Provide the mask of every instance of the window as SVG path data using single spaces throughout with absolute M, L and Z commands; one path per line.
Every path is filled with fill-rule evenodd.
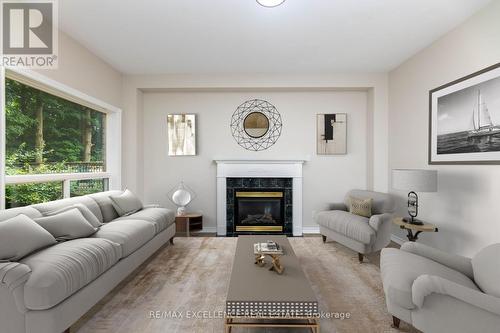
M 105 114 L 45 92 L 11 79 L 6 79 L 5 87 L 6 95 L 5 115 L 6 121 L 6 175 L 60 173 L 101 172 L 105 171 L 105 151 L 104 146 Z
M 110 107 L 87 96 L 88 100 L 80 98 L 25 76 L 18 72 L 9 72 L 3 82 L 5 97 L 2 110 L 5 129 L 0 140 L 3 144 L 2 151 L 6 152 L 0 168 L 5 175 L 5 183 L 0 185 L 1 207 L 10 208 L 88 194 L 107 190 L 112 184 L 119 188 L 119 176 L 113 173 L 118 173 L 120 151 L 111 151 L 112 156 L 107 156 L 107 146 L 119 141 L 120 110 Z M 114 134 L 107 133 L 110 127 Z M 111 160 L 115 165 L 108 165 Z

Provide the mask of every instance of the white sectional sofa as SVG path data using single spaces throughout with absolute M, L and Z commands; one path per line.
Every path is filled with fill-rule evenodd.
M 149 257 L 170 240 L 172 244 L 175 233 L 175 215 L 174 211 L 156 206 L 146 206 L 138 212 L 120 218 L 110 199 L 110 195 L 120 195 L 122 191 L 109 191 L 86 196 L 0 211 L 0 224 L 22 213 L 32 219 L 40 218 L 54 211 L 77 204 L 83 204 L 93 213 L 102 224 L 95 233 L 88 237 L 60 242 L 30 254 L 15 262 L 9 261 L 0 262 L 0 332 L 17 333 L 56 333 L 65 331 L 102 298 Z

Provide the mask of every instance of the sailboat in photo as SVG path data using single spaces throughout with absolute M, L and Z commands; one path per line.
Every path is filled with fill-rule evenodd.
M 478 93 L 476 104 L 473 109 L 472 121 L 473 125 L 473 129 L 468 132 L 468 136 L 469 138 L 489 136 L 500 134 L 500 126 L 494 125 L 492 121 L 486 104 L 483 100 L 480 89 Z

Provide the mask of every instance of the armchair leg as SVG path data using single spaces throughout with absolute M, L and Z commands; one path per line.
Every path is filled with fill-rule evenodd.
M 393 322 L 393 327 L 395 328 L 399 328 L 400 324 L 400 319 L 394 316 L 392 316 Z
M 364 258 L 364 255 L 362 253 L 358 253 L 358 259 L 360 263 L 362 263 Z
M 171 239 L 169 240 L 171 245 L 174 245 L 174 237 L 171 237 L 173 238 L 169 238 Z
M 327 237 L 323 235 L 322 235 L 323 244 L 324 242 L 325 244 Z

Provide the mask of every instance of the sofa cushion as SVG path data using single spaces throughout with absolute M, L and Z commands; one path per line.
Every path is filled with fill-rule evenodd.
M 16 261 L 35 251 L 48 246 L 56 244 L 55 238 L 48 232 L 34 221 L 25 215 L 21 214 L 5 221 L 0 222 L 0 260 L 5 260 Z
M 135 194 L 130 191 L 127 188 L 124 192 L 118 195 L 111 195 L 110 198 L 113 206 L 119 215 L 122 216 L 137 212 L 143 208 L 143 204 Z
M 155 236 L 155 224 L 149 221 L 137 220 L 121 220 L 108 223 L 101 227 L 102 228 L 91 237 L 107 239 L 121 245 L 122 251 L 122 257 L 126 257 L 146 243 Z
M 104 239 L 84 238 L 57 244 L 23 259 L 21 263 L 25 264 L 33 271 L 24 287 L 24 301 L 27 308 L 33 310 L 41 310 L 48 309 L 58 304 L 94 280 L 117 262 L 121 256 L 121 249 L 119 245 Z
M 84 205 L 80 203 L 72 205 L 57 210 L 46 213 L 45 216 L 53 216 L 77 208 L 87 221 L 89 223 L 95 228 L 99 228 L 102 224 L 98 218 L 93 214 L 91 210 Z
M 76 197 L 65 199 L 44 203 L 33 205 L 32 207 L 38 210 L 43 215 L 48 215 L 53 212 L 79 204 L 81 204 L 88 208 L 99 221 L 99 222 L 103 222 L 103 217 L 99 206 L 96 201 L 88 196 L 79 196 L 81 197 Z
M 321 225 L 345 236 L 367 245 L 372 244 L 376 238 L 376 234 L 374 229 L 370 227 L 368 218 L 360 216 L 343 211 L 324 211 L 318 213 L 316 217 L 317 222 Z
M 155 228 L 156 234 L 164 230 L 173 223 L 175 222 L 175 213 L 173 210 L 164 208 L 156 207 L 152 207 L 143 209 L 133 214 L 126 216 L 120 217 L 114 221 L 124 220 L 128 220 L 132 219 L 137 220 L 144 220 L 152 222 L 155 224 Z
M 98 229 L 91 225 L 77 207 L 58 214 L 37 218 L 34 220 L 37 223 L 49 232 L 58 240 L 68 240 L 87 237 L 95 233 Z
M 107 191 L 88 195 L 88 197 L 93 199 L 98 205 L 102 214 L 103 218 L 103 222 L 109 222 L 115 219 L 119 216 L 112 204 L 110 197 L 112 195 L 118 195 L 122 193 L 122 191 Z
M 494 244 L 484 248 L 472 258 L 472 263 L 474 279 L 479 288 L 485 293 L 496 297 L 500 297 L 500 244 Z
M 397 304 L 402 307 L 410 310 L 417 308 L 412 299 L 412 287 L 415 280 L 422 275 L 428 275 L 437 276 L 475 290 L 479 290 L 474 282 L 465 275 L 459 272 L 434 261 L 411 253 L 392 248 L 384 248 L 381 253 L 380 267 L 384 289 L 386 296 L 392 302 Z
M 29 206 L 26 207 L 22 207 L 12 208 L 4 210 L 0 210 L 0 223 L 3 221 L 10 219 L 19 215 L 22 214 L 32 219 L 37 217 L 41 217 L 42 215 L 39 211 Z

